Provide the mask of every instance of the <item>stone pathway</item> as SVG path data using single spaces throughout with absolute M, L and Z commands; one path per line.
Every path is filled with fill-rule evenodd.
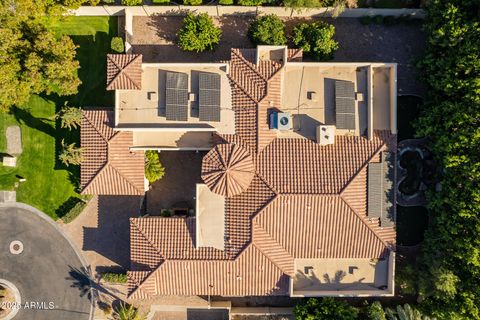
M 19 126 L 10 126 L 6 128 L 7 149 L 7 153 L 11 155 L 19 155 L 23 152 L 22 151 L 21 130 Z

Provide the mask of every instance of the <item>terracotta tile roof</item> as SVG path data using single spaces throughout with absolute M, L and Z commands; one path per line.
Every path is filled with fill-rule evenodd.
M 268 116 L 274 107 L 281 105 L 282 75 L 281 65 L 271 61 L 262 61 L 255 66 L 255 49 L 232 49 L 229 74 L 232 90 L 232 102 L 235 115 L 235 135 L 218 135 L 216 142 L 223 144 L 235 144 L 247 149 L 254 161 L 255 176 L 245 191 L 225 199 L 225 248 L 224 252 L 211 248 L 194 248 L 195 233 L 193 219 L 159 218 L 131 219 L 132 268 L 129 291 L 130 297 L 136 299 L 153 298 L 159 295 L 208 295 L 239 296 L 288 294 L 288 279 L 294 272 L 294 258 L 381 258 L 394 248 L 396 234 L 394 228 L 380 228 L 379 219 L 370 219 L 367 215 L 367 181 L 366 168 L 369 162 L 377 160 L 379 152 L 386 150 L 395 151 L 396 136 L 384 131 L 376 131 L 372 140 L 353 136 L 337 136 L 333 145 L 323 146 L 306 139 L 279 139 L 268 129 Z M 288 59 L 298 61 L 302 59 L 302 50 L 288 50 Z
M 115 90 L 119 89 L 126 90 L 141 90 L 142 81 L 142 55 L 138 54 L 107 54 L 107 90 Z
M 81 146 L 84 153 L 84 160 L 81 165 L 81 184 L 82 194 L 121 195 L 144 195 L 144 156 L 143 151 L 131 152 L 129 148 L 133 143 L 133 136 L 131 132 L 113 132 L 113 111 L 101 110 L 83 110 L 82 114 L 81 133 Z
M 163 263 L 138 286 L 130 294 L 129 298 L 138 299 L 160 295 L 210 295 L 237 296 L 283 295 L 287 294 L 288 278 L 284 273 L 252 244 L 248 246 L 236 260 L 226 261 L 182 260 L 168 260 Z M 138 276 L 130 273 L 129 276 Z
M 279 195 L 253 219 L 253 224 L 261 229 L 294 258 L 379 258 L 384 256 L 388 248 L 382 240 L 369 226 L 362 217 L 358 215 L 337 195 Z
M 371 141 L 363 137 L 350 136 L 335 136 L 335 144 L 322 146 L 308 139 L 276 139 L 261 151 L 257 159 L 256 167 L 259 174 L 279 193 L 312 194 L 335 194 L 340 192 L 350 180 L 380 149 L 390 137 L 390 134 L 384 131 L 377 131 Z
M 219 144 L 213 148 L 203 159 L 202 168 L 202 179 L 213 192 L 227 197 L 231 197 L 239 194 L 245 191 L 249 186 L 255 174 L 253 160 L 248 150 L 240 145 L 236 144 Z
M 288 49 L 287 53 L 287 57 L 289 62 L 301 62 L 303 59 L 303 49 Z
M 229 76 L 234 83 L 234 87 L 237 86 L 249 97 L 255 102 L 257 103 L 265 96 L 267 88 L 267 79 L 260 74 L 254 64 L 245 59 L 239 49 L 232 49 L 231 54 L 231 58 Z

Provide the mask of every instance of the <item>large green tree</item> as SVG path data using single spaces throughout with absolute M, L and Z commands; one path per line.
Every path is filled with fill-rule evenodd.
M 359 310 L 345 302 L 329 297 L 325 298 L 310 298 L 303 301 L 295 306 L 294 311 L 295 318 L 299 320 L 335 320 L 333 319 L 352 320 L 357 319 Z
M 75 94 L 80 83 L 77 73 L 80 64 L 75 60 L 76 47 L 71 39 L 67 36 L 59 37 L 48 27 L 52 20 L 61 18 L 61 14 L 75 1 L 34 0 L 0 0 L 0 75 L 0 110 L 8 110 L 11 106 L 25 103 L 31 94 L 45 93 L 49 94 L 68 95 Z
M 420 288 L 423 295 L 422 307 L 430 313 L 440 319 L 480 319 L 480 18 L 480 0 L 430 0 L 426 8 L 428 18 L 425 24 L 425 30 L 427 34 L 427 46 L 425 55 L 420 64 L 424 80 L 428 86 L 428 94 L 423 112 L 416 126 L 418 135 L 431 137 L 432 142 L 430 146 L 436 157 L 436 162 L 441 168 L 438 176 L 442 187 L 429 193 L 429 206 L 432 213 L 432 221 L 430 229 L 426 233 L 420 267 Z
M 202 52 L 206 50 L 214 50 L 217 46 L 220 40 L 222 33 L 221 29 L 214 24 L 212 18 L 205 13 L 199 14 L 194 14 L 189 12 L 183 20 L 183 25 L 177 34 L 179 47 L 185 51 L 189 51 Z

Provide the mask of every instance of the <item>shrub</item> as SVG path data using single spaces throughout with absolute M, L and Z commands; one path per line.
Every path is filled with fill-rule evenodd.
M 142 0 L 123 0 L 121 1 L 122 5 L 129 6 L 133 6 L 142 5 Z
M 124 48 L 124 42 L 122 38 L 120 37 L 113 37 L 111 41 L 111 48 L 112 52 L 117 53 L 124 53 L 125 49 Z
M 263 4 L 265 2 L 262 0 L 238 0 L 237 3 L 242 6 L 259 6 Z
M 102 0 L 101 3 L 104 4 L 114 4 L 117 2 L 114 0 Z
M 66 224 L 70 223 L 82 213 L 88 203 L 89 199 L 85 200 L 79 198 L 73 197 L 72 197 L 67 200 L 67 202 L 62 205 L 59 212 L 56 213 L 60 216 L 61 216 L 61 220 Z
M 183 0 L 183 4 L 185 5 L 189 5 L 193 6 L 200 5 L 202 4 L 202 0 Z
M 362 16 L 361 18 L 360 16 L 360 20 L 359 18 L 361 24 L 364 25 L 368 25 L 373 23 L 373 17 L 371 16 Z
M 328 297 L 319 299 L 315 298 L 310 298 L 301 302 L 295 306 L 294 311 L 295 319 L 299 320 L 322 319 L 333 319 L 352 320 L 357 318 L 358 313 L 358 309 L 345 302 L 333 299 L 335 298 Z
M 152 4 L 157 5 L 169 4 L 170 2 L 170 0 L 152 0 Z
M 338 43 L 333 38 L 335 31 L 334 26 L 323 22 L 314 22 L 312 23 L 303 23 L 297 26 L 293 30 L 293 43 L 297 46 L 303 49 L 304 52 L 310 55 L 317 60 L 329 60 L 333 58 L 334 53 L 338 48 Z
M 384 25 L 389 26 L 391 26 L 396 24 L 400 21 L 393 16 L 385 16 L 384 19 Z
M 219 4 L 222 5 L 233 5 L 234 1 L 233 3 L 233 0 L 219 0 Z
M 377 15 L 373 17 L 373 22 L 376 24 L 383 24 L 384 20 L 384 16 L 380 15 Z
M 367 319 L 372 320 L 386 320 L 386 316 L 382 306 L 380 302 L 375 300 L 372 304 L 366 307 L 366 313 Z
M 164 175 L 165 174 L 165 170 L 161 163 L 160 164 L 159 156 L 157 151 L 149 150 L 145 152 L 145 160 L 146 158 L 145 167 L 145 176 L 150 183 L 151 184 L 156 181 L 161 179 Z
M 184 18 L 182 27 L 177 34 L 179 47 L 185 51 L 190 51 L 201 52 L 207 50 L 214 50 L 218 44 L 221 38 L 222 32 L 219 28 L 215 26 L 211 18 L 205 13 L 196 15 L 189 12 L 185 18 Z
M 275 15 L 265 15 L 267 16 L 262 16 L 256 19 L 251 23 L 248 31 L 248 35 L 250 39 L 254 44 L 259 45 L 286 45 L 285 27 L 284 23 L 280 18 Z
M 102 279 L 107 282 L 116 283 L 126 283 L 128 282 L 128 278 L 126 274 L 124 273 L 107 272 L 102 274 Z
M 171 210 L 167 209 L 162 209 L 160 213 L 160 216 L 163 217 L 171 217 L 172 215 L 172 214 Z
M 133 306 L 122 302 L 119 307 L 119 308 L 115 310 L 115 319 L 118 320 L 145 320 L 147 316 L 139 314 L 138 309 Z

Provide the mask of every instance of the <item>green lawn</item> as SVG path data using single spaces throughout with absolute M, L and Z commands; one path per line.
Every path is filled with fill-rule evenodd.
M 62 23 L 52 26 L 60 33 L 71 35 L 74 41 L 79 47 L 77 51 L 77 58 L 80 62 L 81 67 L 79 74 L 82 84 L 79 89 L 78 95 L 67 97 L 50 96 L 46 97 L 32 96 L 27 104 L 18 108 L 12 108 L 10 114 L 0 113 L 0 152 L 6 152 L 5 130 L 8 126 L 16 124 L 21 127 L 22 135 L 23 152 L 18 160 L 16 168 L 7 168 L 0 165 L 0 189 L 14 189 L 19 177 L 26 178 L 26 182 L 20 183 L 17 189 L 17 200 L 35 206 L 55 219 L 63 215 L 72 202 L 71 198 L 79 196 L 77 192 L 79 176 L 79 167 L 66 167 L 58 162 L 56 155 L 58 147 L 62 139 L 79 142 L 79 132 L 60 129 L 58 125 L 52 119 L 56 111 L 67 101 L 71 106 L 88 107 L 113 106 L 113 93 L 105 91 L 106 73 L 106 55 L 109 51 L 111 37 L 117 34 L 117 19 L 110 17 L 68 17 Z

